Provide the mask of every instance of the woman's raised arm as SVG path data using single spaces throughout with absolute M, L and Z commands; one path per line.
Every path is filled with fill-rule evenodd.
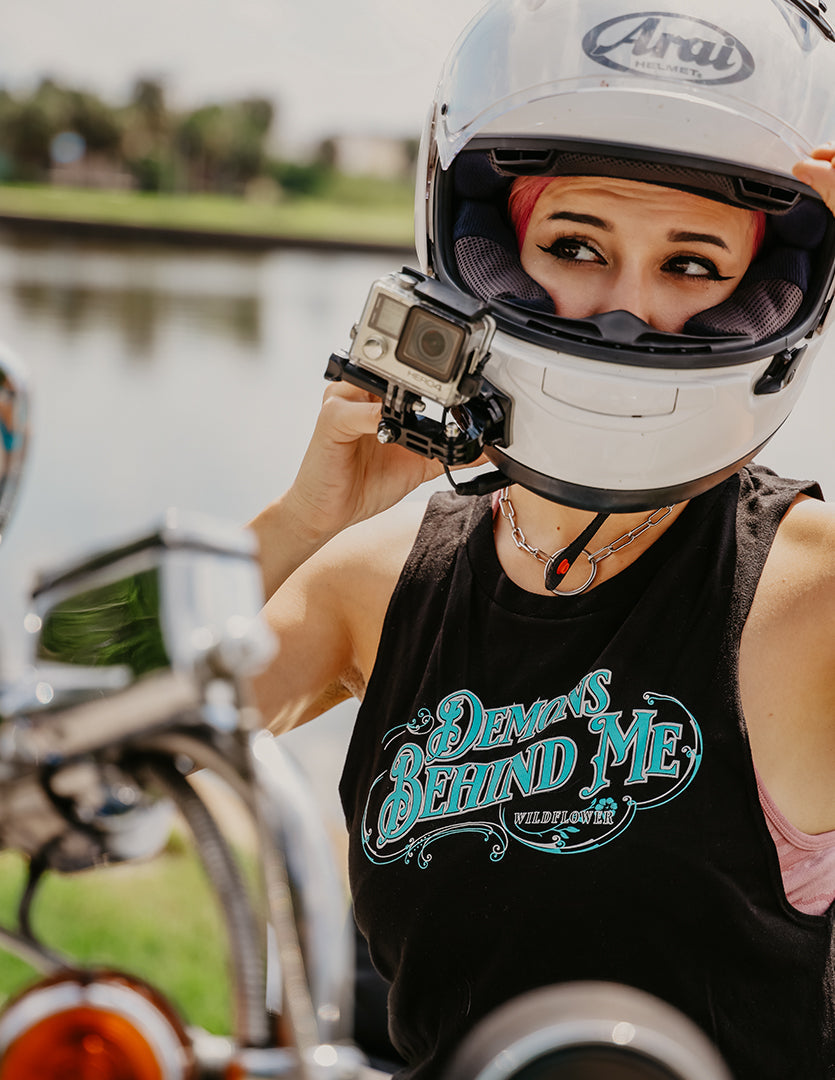
M 312 438 L 291 488 L 254 518 L 250 525 L 258 537 L 266 597 L 270 597 L 294 570 L 345 528 L 371 517 L 392 506 L 425 481 L 441 475 L 442 467 L 437 461 L 423 458 L 400 446 L 382 445 L 375 437 L 382 408 L 379 399 L 345 382 L 329 384 Z

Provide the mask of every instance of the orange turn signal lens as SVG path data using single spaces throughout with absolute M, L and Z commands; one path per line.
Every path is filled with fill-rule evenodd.
M 172 1010 L 157 993 L 136 979 L 111 973 L 73 972 L 39 983 L 15 999 L 0 1016 L 0 1080 L 184 1080 L 194 1075 L 189 1041 Z

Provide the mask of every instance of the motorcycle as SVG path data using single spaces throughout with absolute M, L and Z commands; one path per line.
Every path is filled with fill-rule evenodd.
M 0 686 L 0 848 L 21 851 L 29 863 L 15 927 L 0 926 L 0 946 L 33 966 L 42 975 L 0 1011 L 0 1080 L 279 1080 L 368 1080 L 379 1076 L 352 1040 L 353 950 L 347 929 L 344 887 L 311 791 L 293 760 L 263 728 L 248 682 L 277 646 L 259 615 L 264 598 L 253 536 L 226 523 L 169 511 L 145 534 L 40 575 L 34 586 L 24 626 L 28 655 L 26 674 Z M 222 911 L 228 940 L 234 1018 L 232 1034 L 222 1037 L 185 1024 L 157 988 L 128 972 L 81 965 L 40 941 L 32 925 L 31 907 L 46 874 L 75 874 L 93 867 L 152 857 L 164 848 L 175 813 L 185 822 Z M 635 990 L 604 984 L 575 984 L 539 990 L 502 1008 L 468 1035 L 448 1072 L 448 1080 L 590 1080 L 731 1080 L 706 1038 L 673 1009 Z M 28 395 L 25 373 L 13 356 L 0 351 L 0 534 L 8 522 L 25 455 Z M 194 778 L 208 771 L 231 788 L 256 837 L 258 857 L 254 881 L 242 874 L 228 830 Z

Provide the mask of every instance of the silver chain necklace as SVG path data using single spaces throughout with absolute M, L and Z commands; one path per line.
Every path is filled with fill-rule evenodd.
M 672 511 L 672 505 L 654 511 L 642 522 L 610 543 L 592 553 L 583 548 L 582 552 L 587 558 L 590 568 L 589 576 L 583 585 L 572 590 L 559 591 L 548 586 L 551 568 L 556 566 L 561 555 L 566 551 L 566 547 L 562 547 L 550 555 L 537 548 L 530 545 L 517 522 L 514 508 L 508 494 L 509 488 L 505 487 L 500 491 L 499 504 L 502 515 L 507 519 L 511 527 L 511 536 L 516 547 L 528 553 L 545 565 L 545 577 L 546 587 L 557 596 L 568 597 L 581 594 L 589 588 L 595 579 L 598 563 L 625 548 L 646 531 L 662 522 Z

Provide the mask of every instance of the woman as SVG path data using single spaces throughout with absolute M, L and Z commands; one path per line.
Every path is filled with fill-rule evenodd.
M 401 498 L 442 469 L 437 463 L 376 439 L 381 403 L 343 382 L 328 388 L 312 440 L 293 487 L 255 520 L 280 655 L 258 682 L 259 701 L 277 732 L 305 722 L 352 693 L 363 701 L 340 789 L 351 834 L 350 872 L 355 909 L 377 965 L 390 982 L 391 1032 L 412 1077 L 436 1075 L 464 1033 L 495 1006 L 525 989 L 561 980 L 604 979 L 634 984 L 675 1004 L 708 1031 L 740 1079 L 835 1076 L 831 956 L 835 858 L 833 624 L 835 620 L 835 517 L 812 486 L 744 466 L 791 408 L 792 378 L 831 292 L 835 146 L 820 147 L 793 167 L 695 159 L 686 142 L 725 121 L 740 142 L 746 107 L 737 96 L 717 121 L 713 86 L 699 100 L 692 72 L 756 69 L 778 54 L 792 67 L 791 40 L 809 57 L 789 5 L 744 4 L 712 46 L 707 0 L 682 16 L 624 16 L 601 3 L 493 4 L 461 40 L 435 106 L 435 208 L 423 264 L 463 291 L 491 300 L 501 326 L 485 374 L 514 400 L 510 434 L 485 452 L 514 482 L 495 499 L 436 496 L 427 508 Z M 670 110 L 688 96 L 677 154 L 635 151 L 647 118 L 631 104 L 639 91 Z M 611 102 L 618 135 L 577 150 L 578 133 Z M 493 111 L 463 101 L 467 71 L 485 71 L 490 56 Z M 526 99 L 497 59 L 509 39 L 534 84 Z M 582 95 L 601 57 L 625 72 L 598 79 L 593 110 Z M 560 553 L 592 523 L 584 555 L 568 567 Z M 584 31 L 558 51 L 548 28 L 580 25 Z M 560 73 L 549 99 L 532 56 Z M 577 89 L 565 99 L 569 49 L 576 49 Z M 743 46 L 745 35 L 762 32 L 763 54 Z M 531 138 L 546 117 L 554 144 Z M 460 135 L 470 114 L 487 127 Z M 809 850 L 825 868 L 797 866 Z M 448 118 L 448 154 L 440 144 L 442 117 Z M 531 357 L 548 354 L 529 379 Z

